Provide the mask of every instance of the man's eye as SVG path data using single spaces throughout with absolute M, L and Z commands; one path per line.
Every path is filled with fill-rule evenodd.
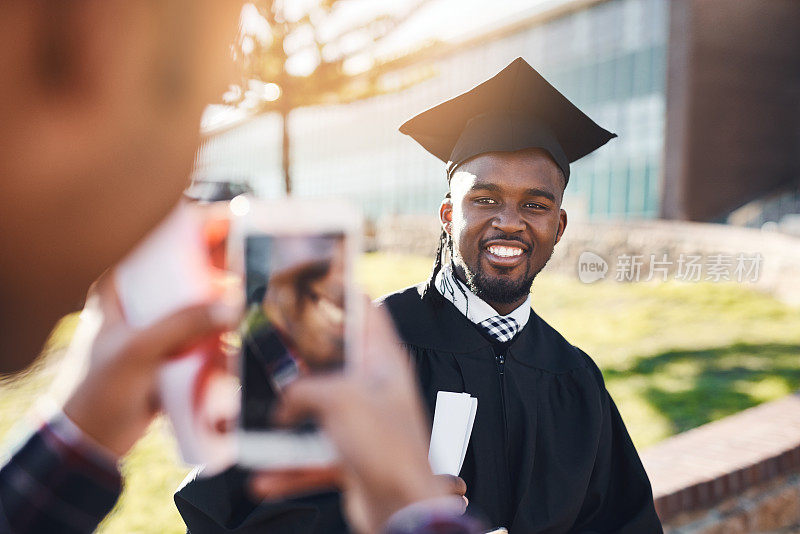
M 476 202 L 480 204 L 493 204 L 495 203 L 494 199 L 483 197 L 475 200 L 475 202 Z
M 529 208 L 536 209 L 547 209 L 546 206 L 543 205 L 538 203 L 526 203 L 525 206 Z

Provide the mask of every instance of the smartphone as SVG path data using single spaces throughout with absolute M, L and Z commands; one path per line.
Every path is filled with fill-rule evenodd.
M 329 465 L 337 459 L 334 448 L 312 420 L 289 428 L 275 425 L 272 416 L 285 389 L 301 376 L 341 372 L 358 359 L 359 326 L 361 322 L 360 300 L 354 290 L 353 265 L 360 250 L 361 219 L 357 210 L 343 202 L 331 201 L 287 200 L 269 202 L 239 199 L 233 203 L 240 215 L 233 220 L 231 243 L 238 243 L 238 249 L 230 252 L 232 260 L 236 258 L 244 279 L 246 311 L 240 330 L 241 355 L 240 359 L 241 405 L 237 436 L 239 464 L 251 467 L 280 469 Z

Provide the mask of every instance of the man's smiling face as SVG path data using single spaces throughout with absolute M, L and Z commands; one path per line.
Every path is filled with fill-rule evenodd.
M 445 230 L 453 239 L 453 261 L 457 274 L 471 290 L 502 314 L 507 314 L 525 301 L 534 278 L 547 262 L 566 225 L 566 212 L 560 208 L 565 183 L 561 171 L 546 152 L 536 149 L 509 153 L 498 152 L 482 154 L 462 164 L 454 174 L 450 182 L 451 198 L 441 204 L 440 217 Z

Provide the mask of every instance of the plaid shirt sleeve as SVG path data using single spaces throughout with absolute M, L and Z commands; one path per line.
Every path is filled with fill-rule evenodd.
M 35 533 L 61 533 L 68 534 L 93 532 L 104 517 L 113 507 L 121 491 L 122 481 L 115 459 L 95 444 L 89 441 L 63 414 L 59 414 L 28 438 L 0 470 L 0 533 L 24 534 Z

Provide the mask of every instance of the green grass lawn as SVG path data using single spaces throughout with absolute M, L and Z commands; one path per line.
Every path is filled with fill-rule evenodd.
M 638 284 L 624 285 L 606 282 L 586 286 L 574 278 L 544 274 L 534 282 L 533 308 L 572 342 L 586 351 L 599 365 L 637 446 L 642 449 L 674 434 L 786 394 L 800 387 L 800 311 L 737 284 L 686 283 Z M 177 464 L 174 445 L 163 422 L 158 421 L 124 461 L 126 489 L 118 505 L 99 530 L 104 533 L 183 532 L 184 527 L 172 503 L 172 492 L 189 470 Z M 58 348 L 65 343 L 75 319 L 69 317 L 55 334 L 46 361 L 24 377 L 0 386 L 0 435 L 6 435 L 7 445 L 25 430 L 20 425 L 30 407 L 51 381 L 58 379 Z M 417 282 L 427 277 L 431 264 L 430 258 L 368 254 L 361 263 L 358 276 L 371 296 L 377 296 Z

